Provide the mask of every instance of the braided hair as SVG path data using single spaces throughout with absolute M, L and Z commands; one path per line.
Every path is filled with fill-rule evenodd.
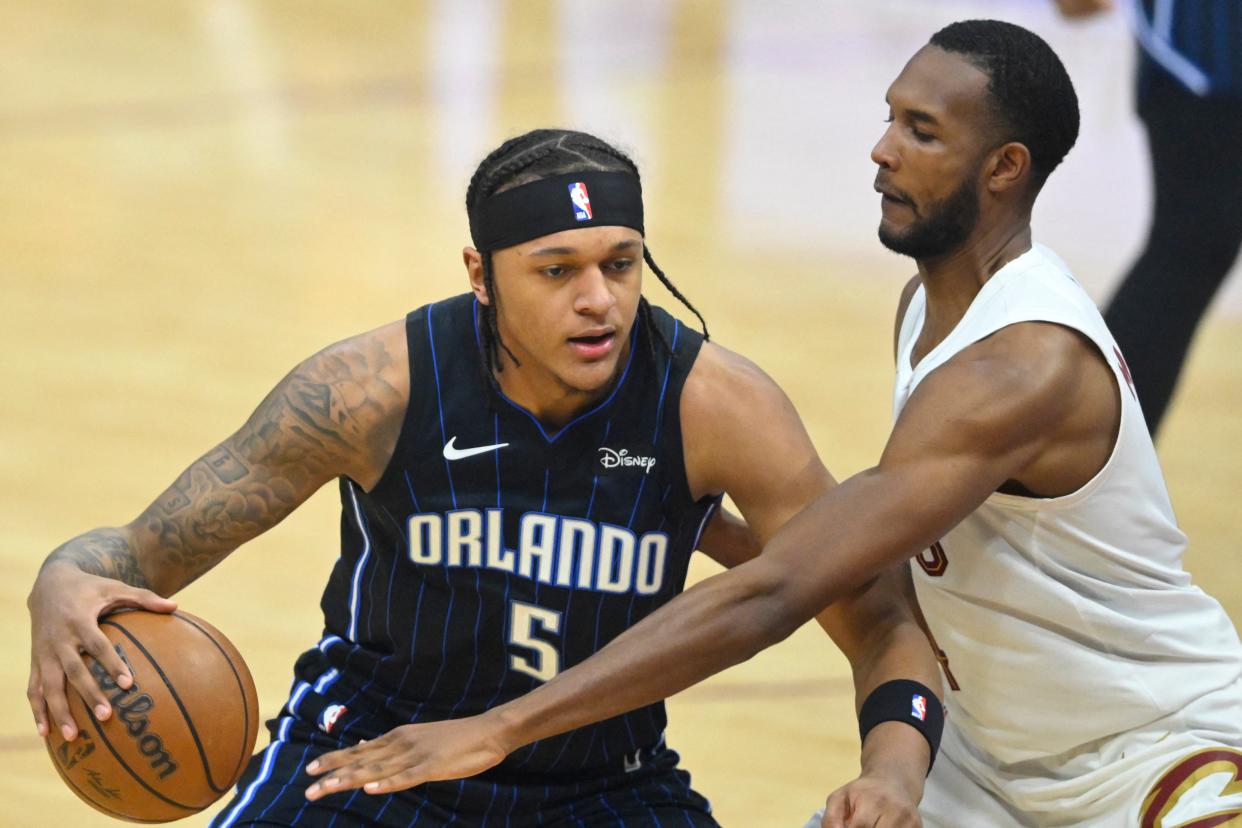
M 505 190 L 551 176 L 580 171 L 626 172 L 640 178 L 637 166 L 626 154 L 600 139 L 587 133 L 557 129 L 536 129 L 506 141 L 484 158 L 473 175 L 466 194 L 466 205 L 468 212 L 489 197 Z M 488 368 L 498 372 L 504 369 L 499 353 L 502 349 L 518 365 L 518 360 L 501 338 L 497 321 L 498 303 L 491 252 L 481 252 L 484 282 L 490 303 L 483 305 L 482 343 Z M 648 246 L 644 243 L 644 261 L 665 287 L 699 319 L 705 339 L 709 336 L 704 318 L 657 265 Z M 671 353 L 671 347 L 654 323 L 651 307 L 645 297 L 640 297 L 638 311 L 639 320 L 652 334 L 647 338 L 654 359 L 657 340 L 665 352 Z

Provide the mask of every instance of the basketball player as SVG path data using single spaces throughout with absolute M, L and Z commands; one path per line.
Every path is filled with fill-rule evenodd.
M 585 658 L 682 590 L 690 552 L 700 544 L 726 566 L 749 559 L 760 549 L 743 523 L 711 519 L 727 490 L 761 541 L 832 484 L 787 397 L 757 368 L 647 303 L 640 293 L 643 261 L 682 302 L 646 249 L 639 173 L 627 156 L 588 134 L 540 129 L 507 142 L 481 162 L 466 197 L 474 246 L 463 251 L 472 293 L 419 308 L 404 319 L 329 347 L 299 366 L 278 385 L 241 429 L 194 464 L 132 524 L 77 537 L 50 555 L 31 594 L 34 646 L 30 692 L 38 728 L 76 732 L 65 703 L 65 676 L 105 718 L 108 701 L 85 673 L 79 650 L 93 654 L 127 687 L 123 666 L 100 635 L 95 618 L 109 607 L 127 604 L 168 612 L 166 599 L 246 540 L 270 528 L 331 477 L 341 478 L 342 550 L 322 599 L 325 635 L 297 661 L 292 695 L 271 726 L 272 742 L 252 763 L 216 826 L 662 825 L 717 825 L 664 740 L 665 712 L 659 701 L 564 736 L 535 742 L 482 776 L 374 796 L 319 787 L 309 800 L 307 765 L 323 754 L 400 731 L 402 725 L 463 717 L 514 699 Z M 853 662 L 860 701 L 906 695 L 896 711 L 867 706 L 862 776 L 850 786 L 865 807 L 896 819 L 913 817 L 942 717 L 936 695 L 923 689 L 924 714 L 908 725 L 914 689 L 936 682 L 936 661 L 901 594 L 902 571 L 869 580 L 820 619 Z
M 1079 118 L 1075 91 L 1059 59 L 1040 37 L 997 20 L 948 25 L 915 55 L 887 91 L 890 124 L 872 153 L 882 200 L 881 240 L 918 263 L 897 314 L 895 428 L 878 464 L 825 493 L 770 540 L 761 556 L 685 591 L 587 660 L 521 698 L 474 719 L 405 728 L 399 734 L 321 759 L 314 770 L 337 789 L 372 784 L 377 791 L 478 771 L 524 744 L 664 698 L 784 638 L 799 624 L 888 566 L 911 559 L 917 593 L 943 667 L 950 724 L 920 807 L 923 825 L 943 828 L 1207 826 L 1242 820 L 1242 645 L 1220 604 L 1192 585 L 1180 562 L 1185 547 L 1124 360 L 1091 300 L 1056 255 L 1031 241 L 1030 215 L 1039 190 L 1076 140 Z M 897 824 L 859 816 L 849 796 L 833 795 L 817 824 L 836 827 Z

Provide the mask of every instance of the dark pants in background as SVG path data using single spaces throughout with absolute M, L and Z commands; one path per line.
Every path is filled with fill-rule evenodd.
M 1155 434 L 1165 413 L 1198 323 L 1237 257 L 1242 241 L 1242 99 L 1199 98 L 1143 55 L 1138 78 L 1138 110 L 1148 134 L 1154 178 L 1154 213 L 1146 246 L 1106 309 L 1105 318 L 1129 365 L 1150 431 Z

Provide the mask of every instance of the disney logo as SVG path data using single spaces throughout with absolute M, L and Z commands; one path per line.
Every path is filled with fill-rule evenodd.
M 624 448 L 617 450 L 606 447 L 600 447 L 600 463 L 604 469 L 612 469 L 634 467 L 642 470 L 644 474 L 649 473 L 656 463 L 656 457 L 639 454 L 631 454 L 629 450 Z

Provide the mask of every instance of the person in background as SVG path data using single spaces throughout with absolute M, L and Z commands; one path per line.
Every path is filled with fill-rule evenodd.
M 1149 430 L 1156 435 L 1167 411 L 1190 346 L 1203 315 L 1236 261 L 1242 242 L 1242 165 L 1236 157 L 1242 142 L 1242 5 L 1236 0 L 1178 0 L 1161 4 L 1152 0 L 1128 0 L 1139 51 L 1136 76 L 1137 108 L 1148 135 L 1153 176 L 1154 208 L 1146 244 L 1105 310 L 1105 319 L 1130 366 Z M 1055 0 L 1063 16 L 1082 19 L 1114 8 L 1114 0 Z

